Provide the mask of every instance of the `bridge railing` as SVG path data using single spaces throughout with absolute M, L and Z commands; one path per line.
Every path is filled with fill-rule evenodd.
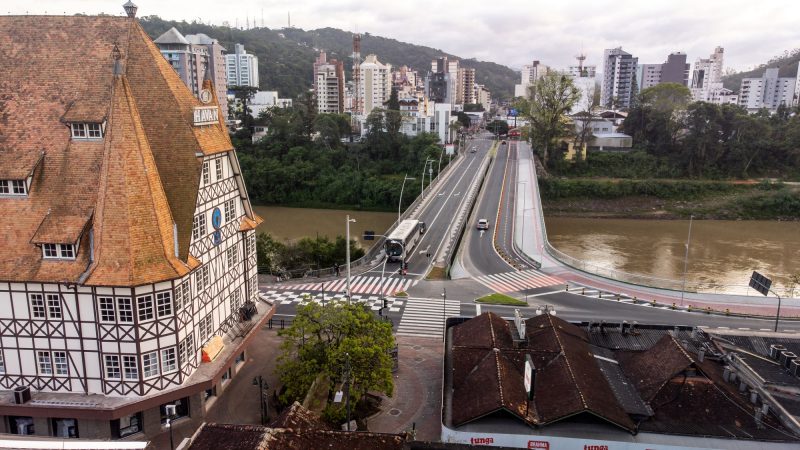
M 309 268 L 292 270 L 279 273 L 273 273 L 259 267 L 258 273 L 263 274 L 267 274 L 285 279 L 293 278 L 318 277 L 326 277 L 335 275 L 335 271 L 334 267 L 321 268 L 317 269 Z M 352 271 L 371 263 L 383 252 L 385 237 L 377 237 L 376 241 L 362 257 L 352 261 L 350 265 Z M 414 200 L 402 213 L 399 219 L 395 220 L 388 228 L 387 231 L 391 231 L 403 220 L 407 219 L 416 211 L 419 206 L 428 196 L 423 197 L 421 192 Z M 460 158 L 460 153 L 456 153 L 444 168 L 433 179 L 428 187 L 430 189 L 439 185 L 440 178 L 449 172 L 451 167 Z M 343 275 L 347 268 L 340 265 L 340 274 Z
M 698 283 L 687 280 L 685 287 L 683 280 L 677 280 L 627 272 L 615 269 L 589 261 L 577 258 L 567 254 L 553 246 L 549 241 L 542 205 L 537 173 L 534 160 L 533 171 L 536 193 L 533 197 L 542 235 L 543 248 L 551 257 L 568 266 L 587 273 L 609 279 L 643 286 L 677 291 L 719 293 L 734 293 L 742 295 L 749 295 L 750 289 L 743 285 L 724 285 L 716 283 Z

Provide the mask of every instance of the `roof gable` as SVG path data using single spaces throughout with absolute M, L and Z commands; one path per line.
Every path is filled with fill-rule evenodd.
M 694 360 L 671 335 L 663 335 L 653 347 L 648 350 L 639 352 L 625 351 L 618 352 L 617 356 L 621 366 L 630 380 L 637 388 L 645 401 L 651 401 L 666 383 L 676 375 L 694 364 Z

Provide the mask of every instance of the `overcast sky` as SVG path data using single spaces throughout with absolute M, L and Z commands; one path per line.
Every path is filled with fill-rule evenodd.
M 691 64 L 699 57 L 707 57 L 718 44 L 725 48 L 725 68 L 746 70 L 788 50 L 800 47 L 800 33 L 798 0 L 613 0 L 507 0 L 498 2 L 467 0 L 226 0 L 133 0 L 139 7 L 138 15 L 157 15 L 163 18 L 221 24 L 225 21 L 244 27 L 249 16 L 249 22 L 275 29 L 286 26 L 289 12 L 292 25 L 304 29 L 329 27 L 366 32 L 407 42 L 430 46 L 466 58 L 474 57 L 507 65 L 517 69 L 535 59 L 555 68 L 564 68 L 574 62 L 574 56 L 582 52 L 587 55 L 587 64 L 599 64 L 604 48 L 619 47 L 639 57 L 639 63 L 662 63 L 670 52 L 685 51 Z M 26 14 L 122 13 L 121 5 L 126 0 L 37 0 L 33 2 L 1 0 L 3 13 Z

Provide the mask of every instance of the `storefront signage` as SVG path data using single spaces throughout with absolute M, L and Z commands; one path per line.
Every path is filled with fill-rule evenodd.
M 206 106 L 204 107 L 195 107 L 193 113 L 193 125 L 196 126 L 218 123 L 219 117 L 219 110 L 217 106 Z

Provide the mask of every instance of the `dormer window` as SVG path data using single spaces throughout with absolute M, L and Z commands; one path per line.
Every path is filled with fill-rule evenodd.
M 27 183 L 23 180 L 0 180 L 0 195 L 27 195 Z
M 46 259 L 75 259 L 75 244 L 60 244 L 46 243 L 42 244 L 43 256 Z
M 103 136 L 103 124 L 99 123 L 70 123 L 71 135 L 73 139 L 101 139 Z

